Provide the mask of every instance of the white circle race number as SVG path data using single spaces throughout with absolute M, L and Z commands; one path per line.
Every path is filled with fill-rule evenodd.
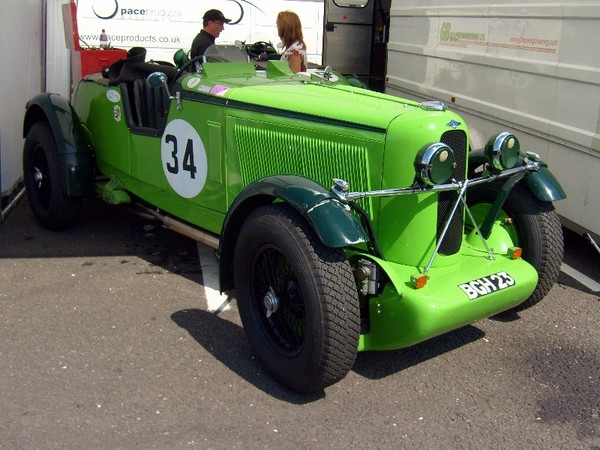
M 162 137 L 161 146 L 161 154 L 163 170 L 170 185 L 179 195 L 185 198 L 193 198 L 201 192 L 205 184 L 207 176 L 207 158 L 204 145 L 200 137 L 194 128 L 184 120 L 177 119 L 170 122 L 167 126 Z

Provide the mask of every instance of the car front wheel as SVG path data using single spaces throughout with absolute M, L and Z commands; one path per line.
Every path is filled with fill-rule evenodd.
M 251 347 L 272 375 L 290 389 L 304 393 L 317 392 L 343 378 L 355 362 L 360 328 L 358 294 L 350 266 L 342 250 L 330 248 L 322 244 L 309 225 L 288 205 L 280 203 L 258 208 L 246 219 L 239 236 L 235 252 L 235 280 L 239 313 Z

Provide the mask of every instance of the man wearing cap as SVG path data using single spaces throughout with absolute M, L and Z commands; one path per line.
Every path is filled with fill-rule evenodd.
M 223 31 L 225 23 L 229 23 L 231 20 L 224 17 L 223 13 L 221 11 L 214 9 L 206 11 L 203 17 L 203 29 L 195 37 L 191 46 L 190 53 L 190 57 L 193 58 L 204 55 L 205 52 L 208 47 L 215 43 L 215 39 L 220 35 L 221 31 Z

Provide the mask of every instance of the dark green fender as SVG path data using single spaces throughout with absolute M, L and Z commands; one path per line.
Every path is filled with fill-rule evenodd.
M 308 179 L 298 176 L 284 175 L 264 178 L 253 183 L 244 188 L 236 198 L 229 210 L 223 226 L 218 254 L 221 270 L 221 291 L 233 288 L 231 269 L 233 265 L 234 252 L 236 240 L 245 218 L 253 210 L 262 205 L 279 201 L 283 201 L 290 205 L 304 217 L 314 230 L 322 242 L 329 247 L 342 248 L 352 245 L 367 242 L 368 237 L 357 218 L 352 214 L 350 209 L 322 186 Z
M 546 163 L 540 160 L 540 170 L 536 172 L 530 172 L 525 175 L 524 179 L 526 184 L 532 193 L 541 201 L 556 201 L 565 199 L 567 196 L 564 190 L 558 181 L 550 171 Z M 469 167 L 474 168 L 480 166 L 486 162 L 483 149 L 470 151 L 469 158 Z M 524 165 L 524 160 L 521 158 L 521 165 Z
M 527 185 L 531 191 L 539 200 L 546 201 L 556 201 L 565 199 L 567 196 L 559 182 L 549 170 L 547 164 L 541 162 L 539 172 L 532 172 L 526 175 L 525 180 Z
M 59 157 L 61 175 L 64 181 L 63 185 L 65 190 L 64 194 L 68 196 L 82 196 L 94 194 L 93 183 L 94 174 L 92 149 L 87 141 L 81 124 L 75 112 L 68 101 L 57 94 L 44 93 L 36 96 L 27 103 L 23 129 L 23 137 L 25 137 L 34 123 L 41 121 L 48 122 L 55 140 Z

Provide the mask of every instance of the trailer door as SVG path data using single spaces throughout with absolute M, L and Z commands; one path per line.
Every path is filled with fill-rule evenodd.
M 373 9 L 374 0 L 325 0 L 325 24 L 323 58 L 323 64 L 328 65 L 345 74 L 370 75 L 370 59 L 372 35 Z

